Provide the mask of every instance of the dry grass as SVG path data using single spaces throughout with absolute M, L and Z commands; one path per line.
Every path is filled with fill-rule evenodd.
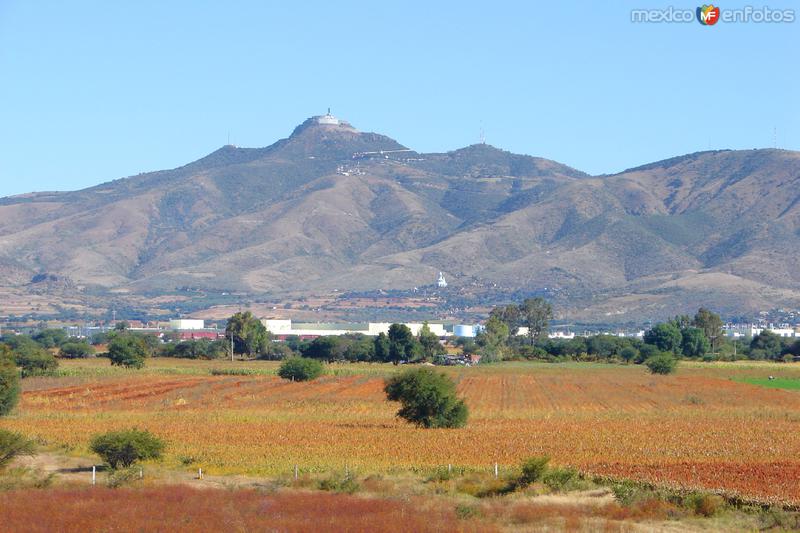
M 487 532 L 496 531 L 495 527 L 478 519 L 459 519 L 452 506 L 431 503 L 417 499 L 406 501 L 370 498 L 317 492 L 281 492 L 269 495 L 253 490 L 201 490 L 179 485 L 140 489 L 74 488 L 0 492 L 0 522 L 3 532 L 12 533 L 116 531 L 121 532 L 272 531 L 315 532 L 372 532 L 395 531 L 436 532 L 442 531 Z

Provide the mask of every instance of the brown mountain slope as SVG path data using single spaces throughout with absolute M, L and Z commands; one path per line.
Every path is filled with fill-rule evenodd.
M 413 287 L 430 283 L 435 272 L 443 270 L 455 285 L 498 286 L 505 290 L 540 291 L 546 287 L 570 315 L 585 318 L 667 314 L 713 302 L 726 309 L 751 310 L 799 303 L 800 277 L 796 250 L 800 248 L 800 153 L 778 150 L 704 152 L 666 160 L 610 176 L 591 177 L 554 161 L 513 154 L 482 144 L 443 154 L 419 154 L 382 135 L 358 132 L 348 124 L 319 124 L 316 116 L 297 127 L 291 136 L 266 148 L 246 149 L 227 146 L 185 167 L 131 177 L 70 193 L 39 193 L 0 199 L 0 268 L 6 286 L 24 290 L 35 275 L 45 272 L 64 276 L 92 293 L 123 289 L 143 294 L 189 287 L 268 293 Z

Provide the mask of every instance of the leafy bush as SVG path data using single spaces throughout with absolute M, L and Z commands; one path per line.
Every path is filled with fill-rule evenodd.
M 112 432 L 95 436 L 90 443 L 90 449 L 97 454 L 113 469 L 120 467 L 126 468 L 141 460 L 160 458 L 165 446 L 162 440 L 147 431 L 134 429 Z
M 345 475 L 333 474 L 328 478 L 321 480 L 318 484 L 318 488 L 322 490 L 334 492 L 352 494 L 356 492 L 360 489 L 360 486 L 356 480 L 350 475 Z
M 20 380 L 19 373 L 15 365 L 7 354 L 10 353 L 3 345 L 0 345 L 0 416 L 8 414 L 16 405 L 19 397 L 20 389 Z
M 456 491 L 479 498 L 492 497 L 498 496 L 510 493 L 514 491 L 516 487 L 515 480 L 496 478 L 493 475 L 476 473 L 460 479 L 456 482 L 455 487 Z
M 518 479 L 518 484 L 523 487 L 540 480 L 547 470 L 547 465 L 549 462 L 549 457 L 545 456 L 528 458 L 522 465 L 522 472 Z
M 23 349 L 16 352 L 15 355 L 16 364 L 22 368 L 22 378 L 39 375 L 44 375 L 51 374 L 58 366 L 58 362 L 53 355 L 41 348 L 37 348 L 33 349 Z
M 634 361 L 639 357 L 639 350 L 631 346 L 626 346 L 620 350 L 619 354 L 622 359 L 627 363 Z
M 62 329 L 52 328 L 54 329 L 45 329 L 38 332 L 32 336 L 32 339 L 38 343 L 44 348 L 50 349 L 58 347 L 67 342 L 68 338 L 66 332 Z
M 164 356 L 180 358 L 195 359 L 213 359 L 220 358 L 226 355 L 227 351 L 227 343 L 223 340 L 196 339 L 194 340 L 186 340 L 175 343 L 170 343 L 163 346 L 160 353 Z
M 457 504 L 455 510 L 456 516 L 460 519 L 466 520 L 482 516 L 481 515 L 481 511 L 477 507 L 469 505 L 463 504 Z
M 399 401 L 403 407 L 397 412 L 398 416 L 424 428 L 452 428 L 463 427 L 466 423 L 468 415 L 468 409 L 464 402 L 457 398 L 455 383 L 444 374 L 435 371 L 429 368 L 420 368 L 406 371 L 387 380 L 384 389 L 388 399 L 392 401 Z
M 89 357 L 95 354 L 95 348 L 86 342 L 68 342 L 61 345 L 60 350 L 60 356 L 67 358 L 84 358 Z
M 668 353 L 662 353 L 651 357 L 645 361 L 645 364 L 652 374 L 656 374 L 665 375 L 674 372 L 677 365 L 676 359 Z
M 35 448 L 34 442 L 29 440 L 21 434 L 2 429 L 0 429 L 0 470 L 7 466 L 14 458 L 23 455 L 33 455 Z
M 148 348 L 144 341 L 141 337 L 128 334 L 115 336 L 108 346 L 108 356 L 111 361 L 112 365 L 116 365 L 131 368 L 140 368 L 144 367 L 146 357 L 148 356 Z
M 723 499 L 719 496 L 711 494 L 693 494 L 687 498 L 686 505 L 691 508 L 696 515 L 706 517 L 712 517 L 724 507 L 725 503 Z
M 580 476 L 577 470 L 567 467 L 562 468 L 556 468 L 548 469 L 542 478 L 542 482 L 550 489 L 553 491 L 567 491 L 577 488 Z
M 121 469 L 112 471 L 108 476 L 106 484 L 111 488 L 118 488 L 126 485 L 140 478 L 140 472 L 138 468 L 134 467 L 128 467 Z
M 323 374 L 323 364 L 318 360 L 301 357 L 290 357 L 282 362 L 279 368 L 278 375 L 284 379 L 296 381 L 307 381 L 315 379 Z

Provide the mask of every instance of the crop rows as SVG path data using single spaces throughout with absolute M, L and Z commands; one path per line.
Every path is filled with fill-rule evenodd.
M 208 472 L 265 475 L 287 474 L 297 463 L 303 471 L 325 471 L 347 467 L 365 472 L 432 469 L 447 463 L 480 470 L 497 462 L 508 470 L 528 456 L 548 454 L 555 463 L 574 465 L 588 472 L 645 480 L 687 488 L 700 487 L 764 500 L 800 502 L 800 395 L 794 392 L 767 389 L 696 371 L 665 377 L 651 377 L 638 368 L 549 368 L 535 371 L 507 372 L 501 367 L 496 371 L 484 369 L 451 370 L 471 411 L 469 425 L 461 430 L 422 430 L 395 419 L 396 406 L 383 400 L 382 379 L 371 375 L 328 376 L 312 383 L 290 383 L 271 376 L 130 375 L 61 386 L 58 379 L 25 393 L 17 415 L 2 421 L 2 425 L 83 452 L 92 433 L 135 425 L 163 436 L 169 443 L 168 463 L 200 465 Z

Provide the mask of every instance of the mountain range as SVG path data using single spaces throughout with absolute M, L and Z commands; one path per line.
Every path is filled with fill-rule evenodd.
M 363 132 L 327 114 L 305 120 L 290 136 L 264 148 L 225 147 L 180 168 L 137 175 L 78 191 L 32 193 L 0 199 L 0 285 L 22 293 L 55 287 L 75 293 L 156 295 L 182 288 L 267 294 L 404 289 L 432 284 L 440 270 L 453 287 L 470 286 L 485 292 L 545 292 L 558 301 L 562 316 L 588 320 L 664 316 L 706 305 L 736 316 L 779 307 L 800 307 L 800 152 L 772 149 L 699 152 L 641 166 L 613 175 L 593 176 L 548 159 L 510 153 L 482 143 L 445 153 L 418 153 L 383 135 Z

